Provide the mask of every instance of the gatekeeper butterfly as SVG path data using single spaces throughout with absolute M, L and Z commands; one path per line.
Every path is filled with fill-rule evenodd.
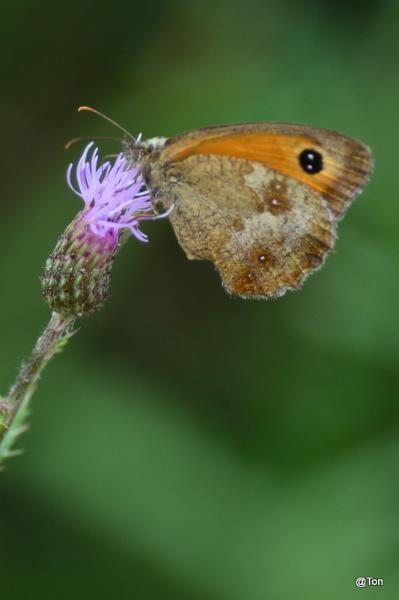
M 189 259 L 209 260 L 214 263 L 228 293 L 245 298 L 264 298 L 277 297 L 300 287 L 309 274 L 320 268 L 335 245 L 337 224 L 355 197 L 365 186 L 373 168 L 373 159 L 369 148 L 360 142 L 337 132 L 312 126 L 267 122 L 219 126 L 198 129 L 169 138 L 154 138 L 143 141 L 130 138 L 126 143 L 126 149 L 132 160 L 140 162 L 144 179 L 152 191 L 155 204 L 161 202 L 166 209 L 171 209 L 170 220 L 178 241 Z

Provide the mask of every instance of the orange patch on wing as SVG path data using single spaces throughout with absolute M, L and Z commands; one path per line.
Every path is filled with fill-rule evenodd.
M 339 165 L 332 159 L 327 156 L 325 151 L 315 139 L 306 135 L 293 135 L 258 133 L 246 133 L 236 134 L 200 140 L 190 140 L 185 146 L 177 148 L 173 151 L 173 144 L 166 152 L 171 162 L 176 162 L 193 155 L 222 155 L 257 162 L 286 175 L 290 176 L 308 185 L 317 191 L 323 194 L 330 189 L 334 181 L 339 179 Z M 306 149 L 315 149 L 323 155 L 324 163 L 324 169 L 319 173 L 311 175 L 303 171 L 299 163 L 299 154 Z

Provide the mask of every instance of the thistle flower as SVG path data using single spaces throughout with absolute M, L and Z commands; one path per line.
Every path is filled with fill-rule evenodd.
M 103 238 L 108 236 L 109 241 L 113 238 L 117 244 L 121 230 L 128 229 L 139 241 L 148 242 L 148 237 L 137 228 L 140 221 L 156 218 L 153 209 L 150 192 L 145 188 L 145 184 L 136 166 L 130 166 L 126 158 L 122 153 L 118 155 L 113 165 L 108 161 L 98 168 L 98 150 L 91 141 L 86 147 L 77 165 L 75 176 L 78 186 L 77 190 L 72 182 L 73 162 L 69 166 L 67 172 L 67 181 L 70 188 L 83 199 L 85 206 L 81 214 L 82 218 L 96 236 Z M 92 148 L 91 157 L 88 153 Z
M 69 187 L 84 201 L 84 208 L 72 222 L 61 237 L 46 264 L 44 277 L 42 279 L 43 295 L 53 310 L 65 316 L 79 316 L 86 315 L 101 307 L 107 298 L 112 263 L 116 253 L 125 237 L 125 233 L 129 232 L 137 239 L 146 243 L 149 238 L 138 228 L 142 220 L 155 220 L 170 213 L 159 215 L 154 209 L 149 191 L 146 187 L 137 165 L 132 165 L 122 153 L 118 155 L 113 164 L 109 161 L 99 165 L 98 150 L 92 142 L 86 146 L 76 167 L 70 163 L 67 172 L 67 180 Z
M 86 315 L 101 307 L 107 298 L 113 259 L 124 241 L 131 235 L 144 243 L 149 238 L 138 228 L 142 220 L 152 220 L 168 216 L 171 210 L 159 215 L 154 208 L 150 194 L 140 173 L 140 166 L 120 153 L 115 160 L 99 164 L 98 151 L 92 142 L 85 149 L 76 166 L 70 165 L 67 172 L 67 181 L 70 188 L 83 200 L 84 206 L 62 235 L 46 263 L 42 284 L 43 295 L 53 311 L 48 324 L 38 339 L 28 360 L 23 363 L 16 379 L 6 396 L 0 399 L 0 470 L 3 462 L 15 453 L 12 449 L 17 437 L 25 430 L 30 401 L 41 373 L 51 358 L 62 349 L 73 334 L 73 327 L 76 317 Z

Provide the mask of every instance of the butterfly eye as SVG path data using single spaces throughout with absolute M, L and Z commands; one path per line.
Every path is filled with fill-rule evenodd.
M 311 174 L 315 174 L 319 172 L 323 169 L 323 158 L 321 154 L 317 151 L 313 149 L 305 149 L 300 153 L 299 157 L 299 162 L 301 167 L 306 173 Z

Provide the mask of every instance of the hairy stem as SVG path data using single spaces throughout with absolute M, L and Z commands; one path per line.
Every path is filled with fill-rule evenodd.
M 54 354 L 62 348 L 71 335 L 71 329 L 75 318 L 63 316 L 53 311 L 49 322 L 44 331 L 37 341 L 30 357 L 22 366 L 15 382 L 6 396 L 1 399 L 0 408 L 0 463 L 5 454 L 9 454 L 9 447 L 11 442 L 17 435 L 12 427 L 21 420 L 18 413 L 22 411 L 26 413 L 29 401 L 35 390 L 40 374 Z

